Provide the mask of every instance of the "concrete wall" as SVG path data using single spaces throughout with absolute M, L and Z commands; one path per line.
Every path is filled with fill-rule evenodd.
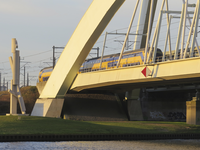
M 140 101 L 131 100 L 127 101 L 127 105 L 128 111 L 130 118 L 130 120 L 136 120 L 155 121 L 186 121 L 186 102 L 188 99 L 188 95 L 195 95 L 195 90 L 191 90 L 193 91 L 184 91 L 164 92 L 159 92 L 147 93 L 144 97 L 144 94 L 140 100 Z
M 156 120 L 173 121 L 186 121 L 186 102 L 149 102 L 149 106 L 148 111 L 149 109 L 148 113 L 144 114 L 144 120 Z
M 98 94 L 67 94 L 65 98 L 63 109 L 63 118 L 66 119 L 75 120 L 94 121 L 128 121 L 128 119 L 126 115 L 119 105 L 114 95 Z
M 133 121 L 143 121 L 144 119 L 142 110 L 141 106 L 141 102 L 137 100 L 127 100 L 127 109 L 129 117 L 130 120 Z

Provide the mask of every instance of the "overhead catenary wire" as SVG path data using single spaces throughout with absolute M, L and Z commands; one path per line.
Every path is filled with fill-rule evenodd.
M 45 55 L 46 58 L 40 60 L 36 59 L 30 62 L 33 63 L 26 69 L 31 71 L 28 72 L 35 72 L 39 71 L 36 69 L 39 68 L 40 63 L 43 61 L 50 59 L 50 57 L 47 58 Z M 108 42 L 106 43 L 110 46 L 106 46 L 108 54 L 109 53 L 111 53 L 118 50 L 119 52 L 119 47 L 111 45 L 111 44 L 115 43 L 111 40 L 115 39 L 119 39 L 125 36 L 120 36 L 122 37 L 113 37 L 106 40 L 110 42 Z M 45 53 L 51 52 L 53 50 L 49 50 L 47 51 L 46 51 L 34 54 L 24 56 L 23 58 L 27 58 L 32 57 L 34 58 L 36 56 L 41 55 Z M 110 31 L 112 32 L 118 31 L 122 31 L 126 29 L 127 29 L 127 27 L 126 28 L 122 28 L 115 30 Z M 11 73 L 10 68 L 8 69 L 3 70 L 7 73 Z M 9 61 L 3 61 L 5 62 L 0 62 L 1 65 L 3 65 L 3 63 L 9 63 Z M 159 41 L 162 42 L 164 41 L 163 38 L 160 38 Z M 167 24 L 162 24 L 162 28 L 163 27 L 167 26 Z M 170 24 L 176 24 L 180 22 L 174 22 Z M 97 44 L 102 43 L 102 41 L 98 41 Z M 169 30 L 174 30 L 177 28 L 172 28 Z M 132 27 L 137 27 L 137 25 L 133 25 Z M 172 36 L 171 39 L 172 39 L 176 37 Z M 162 43 L 159 43 L 159 45 L 162 45 Z M 154 27 L 153 27 L 152 30 L 156 28 Z M 45 66 L 43 63 L 42 66 Z M 156 22 L 156 20 L 153 21 Z M 165 31 L 161 32 L 164 33 L 164 32 Z M 167 18 L 162 18 L 165 19 Z M 133 33 L 132 31 L 131 33 Z M 173 42 L 172 43 L 173 45 Z
M 42 54 L 52 51 L 53 50 L 50 50 L 46 51 L 34 54 L 29 55 L 22 57 L 25 58 L 30 57 Z

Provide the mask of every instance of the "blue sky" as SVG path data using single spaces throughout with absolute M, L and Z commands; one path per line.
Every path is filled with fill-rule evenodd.
M 0 60 L 0 71 L 3 77 L 5 77 L 8 82 L 12 77 L 8 57 L 12 56 L 11 49 L 11 39 L 16 38 L 18 42 L 20 53 L 21 59 L 21 67 L 26 63 L 24 62 L 31 62 L 26 65 L 26 70 L 31 77 L 30 85 L 36 85 L 36 82 L 39 71 L 44 67 L 51 65 L 50 62 L 52 62 L 52 46 L 65 46 L 77 25 L 92 1 L 93 0 L 0 0 L 0 53 L 1 51 Z M 116 14 L 113 19 L 107 27 L 104 32 L 104 34 L 106 30 L 107 32 L 116 31 L 126 33 L 127 28 L 128 26 L 135 6 L 136 0 L 126 0 L 124 4 Z M 120 37 L 112 36 L 108 36 L 108 43 L 107 48 L 111 53 L 115 53 L 114 49 L 119 49 L 123 46 L 118 42 L 115 41 Z M 169 6 L 171 10 L 181 10 L 182 0 L 169 0 Z M 102 35 L 95 45 L 95 47 L 99 46 L 101 51 L 104 36 Z M 196 3 L 196 0 L 189 0 L 189 3 Z M 23 69 L 21 69 L 21 81 L 23 78 Z M 158 0 L 158 9 L 159 9 L 161 1 L 162 0 Z M 136 26 L 138 20 L 135 20 L 133 25 Z M 132 28 L 132 32 L 135 32 L 136 28 Z M 157 20 L 158 12 L 156 14 L 155 20 Z M 59 53 L 55 54 L 58 58 L 60 53 Z M 62 51 L 57 49 L 58 53 Z M 120 38 L 123 40 L 124 36 Z

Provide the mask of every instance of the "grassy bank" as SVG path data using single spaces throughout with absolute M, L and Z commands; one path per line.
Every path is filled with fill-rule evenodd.
M 36 87 L 34 86 L 26 86 L 28 87 L 23 87 L 20 89 L 22 96 L 23 97 L 26 108 L 26 113 L 30 114 L 31 113 L 36 100 L 39 96 L 39 94 Z M 10 112 L 10 93 L 6 91 L 0 91 L 0 114 L 5 114 Z M 19 103 L 17 109 L 18 113 L 22 113 L 21 112 L 19 105 Z
M 189 125 L 183 122 L 167 122 L 147 121 L 136 121 L 114 122 L 103 122 L 81 121 L 77 121 L 67 120 L 52 118 L 44 118 L 40 117 L 22 116 L 20 117 L 16 116 L 0 116 L 0 135 L 15 134 L 140 134 L 161 133 L 170 134 L 177 133 L 175 134 L 182 133 L 200 133 L 200 125 Z

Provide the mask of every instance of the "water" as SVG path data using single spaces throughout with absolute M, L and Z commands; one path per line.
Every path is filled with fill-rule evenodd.
M 119 150 L 168 150 L 199 150 L 200 148 L 200 140 L 156 140 L 152 141 L 150 140 L 148 141 L 97 141 L 93 142 L 89 141 L 69 142 L 14 142 L 0 143 L 0 150 L 48 150 L 69 150 Z

